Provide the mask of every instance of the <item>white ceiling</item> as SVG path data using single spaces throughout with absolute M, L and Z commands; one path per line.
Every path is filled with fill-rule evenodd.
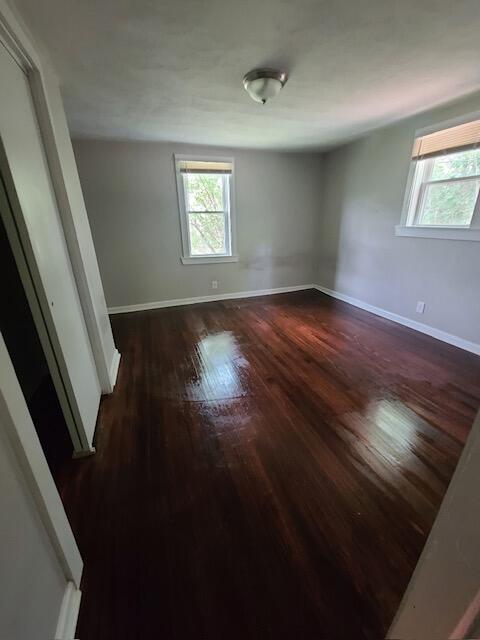
M 299 149 L 328 147 L 382 125 L 480 88 L 480 0 L 13 0 L 35 38 L 45 46 L 61 79 L 69 122 L 74 135 L 171 141 L 253 148 Z M 275 100 L 264 106 L 254 103 L 242 88 L 242 77 L 249 69 L 263 65 L 283 67 L 291 74 L 287 85 Z

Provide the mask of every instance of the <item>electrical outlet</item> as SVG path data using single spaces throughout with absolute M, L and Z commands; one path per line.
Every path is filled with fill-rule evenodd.
M 218 287 L 218 281 L 214 280 L 212 280 L 212 284 L 211 282 L 212 289 L 217 289 Z
M 421 301 L 418 301 L 416 307 L 416 312 L 420 314 L 423 314 L 425 309 L 425 302 Z

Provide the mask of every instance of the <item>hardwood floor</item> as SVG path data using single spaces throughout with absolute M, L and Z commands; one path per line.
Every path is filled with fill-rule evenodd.
M 85 562 L 82 603 L 77 634 L 81 640 L 180 639 L 377 639 L 384 637 L 426 539 L 480 403 L 480 358 L 315 292 L 311 291 L 244 300 L 236 300 L 115 316 L 111 319 L 122 361 L 115 393 L 103 400 L 96 434 L 97 454 L 90 459 L 70 461 L 56 479 Z

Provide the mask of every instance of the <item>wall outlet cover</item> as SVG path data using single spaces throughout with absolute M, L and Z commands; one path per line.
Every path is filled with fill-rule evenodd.
M 418 301 L 416 307 L 416 312 L 422 314 L 424 313 L 425 307 L 425 302 L 421 301 Z

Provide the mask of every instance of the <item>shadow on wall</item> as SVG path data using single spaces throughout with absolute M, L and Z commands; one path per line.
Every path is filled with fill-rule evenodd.
M 256 251 L 254 255 L 241 257 L 239 264 L 239 268 L 247 272 L 248 276 L 249 286 L 252 290 L 260 288 L 265 289 L 276 288 L 280 272 L 282 275 L 280 280 L 288 283 L 296 279 L 296 275 L 306 264 L 310 264 L 314 275 L 316 270 L 312 260 L 312 255 L 306 252 L 295 253 L 295 254 L 288 253 L 273 255 L 271 246 L 265 244 L 261 244 L 256 247 Z M 300 284 L 310 284 L 307 282 Z
M 316 276 L 316 283 L 331 289 L 335 290 L 337 286 L 337 276 L 340 257 L 340 249 L 343 217 L 345 202 L 345 195 L 347 184 L 347 172 L 344 165 L 344 157 L 339 163 L 339 156 L 343 156 L 343 149 L 333 154 L 327 155 L 325 162 L 325 177 L 323 207 L 321 214 L 321 225 L 319 239 L 318 261 L 315 270 Z

